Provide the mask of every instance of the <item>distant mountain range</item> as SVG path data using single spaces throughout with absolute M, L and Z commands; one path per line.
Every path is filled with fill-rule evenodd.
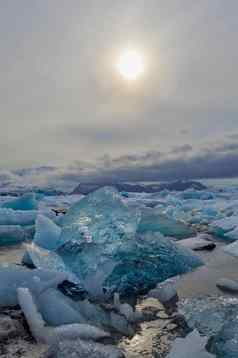
M 173 191 L 183 191 L 189 189 L 202 190 L 206 189 L 206 186 L 196 181 L 176 181 L 172 182 L 155 184 L 149 184 L 125 183 L 82 183 L 77 186 L 72 192 L 72 194 L 83 194 L 85 195 L 101 187 L 108 185 L 116 187 L 118 191 L 123 192 L 132 192 L 139 193 L 143 192 L 148 193 L 152 193 L 159 192 L 164 190 Z

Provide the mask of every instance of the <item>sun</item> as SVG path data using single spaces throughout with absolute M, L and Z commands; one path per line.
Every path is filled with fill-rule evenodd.
M 139 52 L 135 51 L 128 50 L 128 51 L 123 52 L 120 56 L 116 66 L 119 73 L 124 79 L 129 80 L 135 80 L 139 78 L 144 72 L 145 68 L 144 60 L 142 55 Z

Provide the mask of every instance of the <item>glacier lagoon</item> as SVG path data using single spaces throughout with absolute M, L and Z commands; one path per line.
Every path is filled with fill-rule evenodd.
M 66 215 L 55 216 L 51 210 L 52 198 L 37 198 L 38 202 L 36 206 L 14 208 L 10 205 L 2 205 L 2 233 L 9 227 L 9 243 L 15 224 L 20 228 L 19 234 L 16 229 L 16 243 L 23 241 L 28 242 L 29 259 L 42 270 L 63 271 L 67 276 L 66 280 L 75 284 L 71 289 L 76 289 L 78 284 L 88 292 L 81 309 L 62 295 L 51 281 L 40 299 L 36 303 L 48 325 L 52 325 L 55 318 L 47 320 L 52 314 L 49 310 L 45 314 L 43 308 L 49 301 L 68 302 L 61 307 L 73 307 L 74 316 L 78 317 L 77 322 L 72 322 L 67 317 L 59 324 L 85 322 L 102 329 L 114 330 L 129 336 L 134 334 L 137 314 L 133 315 L 134 323 L 129 325 L 127 318 L 123 321 L 125 312 L 130 312 L 130 308 L 124 312 L 123 303 L 117 306 L 117 318 L 107 315 L 100 302 L 110 302 L 116 292 L 122 297 L 139 297 L 160 282 L 172 277 L 192 270 L 200 266 L 201 268 L 184 276 L 199 277 L 199 272 L 205 272 L 207 265 L 201 267 L 202 259 L 206 263 L 208 254 L 198 256 L 180 245 L 186 238 L 195 237 L 197 232 L 205 232 L 214 235 L 220 251 L 225 247 L 225 251 L 234 254 L 237 227 L 238 199 L 236 188 L 225 189 L 189 190 L 185 192 L 135 193 L 120 194 L 112 188 L 104 188 L 85 197 L 68 196 L 64 201 L 67 205 L 68 211 Z M 229 332 L 229 327 L 221 327 L 221 332 L 217 332 L 216 344 L 212 346 L 210 354 L 218 354 L 221 349 L 220 339 Z M 59 268 L 51 258 L 52 254 L 64 264 Z M 62 198 L 53 197 L 54 207 L 62 204 Z M 6 246 L 8 242 L 6 234 L 2 244 Z M 233 358 L 228 348 L 226 357 Z M 85 318 L 82 313 L 86 308 L 88 312 Z M 210 255 L 214 258 L 217 251 Z M 115 322 L 116 318 L 117 323 L 122 320 L 119 326 Z M 32 234 L 25 237 L 27 232 Z M 179 286 L 178 293 L 182 292 Z

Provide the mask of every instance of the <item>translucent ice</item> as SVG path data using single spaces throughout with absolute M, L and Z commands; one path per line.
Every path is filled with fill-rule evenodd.
M 237 241 L 233 242 L 233 243 L 226 246 L 225 246 L 223 250 L 227 253 L 233 256 L 238 258 L 238 241 Z
M 7 265 L 5 266 L 1 266 L 0 271 L 0 306 L 15 306 L 18 304 L 17 293 L 17 288 L 22 287 L 29 288 L 33 292 L 39 293 L 46 283 L 52 282 L 52 279 L 57 279 L 58 284 L 59 283 L 65 280 L 66 276 L 62 273 L 52 272 L 40 270 L 30 270 L 22 268 L 18 266 L 12 265 Z
M 90 194 L 71 207 L 62 221 L 62 233 L 58 242 L 58 230 L 44 221 L 37 230 L 38 235 L 44 246 L 48 245 L 45 238 L 54 235 L 59 246 L 55 252 L 41 248 L 35 244 L 28 246 L 28 253 L 35 266 L 42 269 L 53 270 L 67 273 L 71 282 L 81 283 L 93 298 L 102 298 L 105 294 L 111 297 L 115 291 L 122 295 L 134 295 L 140 293 L 145 293 L 159 282 L 163 281 L 170 277 L 186 272 L 202 264 L 202 261 L 189 250 L 178 246 L 157 231 L 162 228 L 166 231 L 173 232 L 179 236 L 191 233 L 191 229 L 184 224 L 164 217 L 158 222 L 158 215 L 153 216 L 149 210 L 149 224 L 143 228 L 143 219 L 138 228 L 140 214 L 137 210 L 129 208 L 115 188 L 105 187 Z M 137 228 L 143 234 L 136 233 Z M 47 234 L 52 228 L 53 234 Z M 43 229 L 43 235 L 39 231 Z M 155 224 L 155 230 L 152 229 Z
M 190 237 L 194 234 L 193 230 L 188 226 L 182 222 L 174 220 L 174 219 L 165 215 L 161 215 L 158 210 L 154 209 L 147 208 L 142 211 L 142 217 L 137 230 L 139 233 L 152 232 L 159 232 L 166 236 L 174 237 L 180 239 Z
M 109 187 L 104 187 L 90 194 L 71 207 L 63 219 L 62 224 L 63 228 L 61 238 L 61 242 L 76 240 L 81 243 L 97 242 L 101 244 L 114 242 L 118 240 L 124 240 L 134 237 L 139 218 L 137 213 L 129 209 L 116 189 Z
M 22 211 L 29 210 L 37 210 L 38 206 L 38 202 L 37 201 L 34 193 L 29 193 L 25 194 L 21 197 L 7 202 L 2 205 L 3 208 L 9 208 L 15 210 L 24 210 Z
M 55 336 L 54 340 L 61 341 L 67 339 L 73 340 L 79 338 L 85 340 L 101 341 L 103 338 L 107 338 L 110 337 L 110 334 L 96 327 L 86 324 L 71 324 L 69 325 L 63 325 L 56 328 L 55 328 L 54 332 L 54 336 Z
M 64 263 L 60 256 L 56 253 L 53 251 L 47 250 L 40 247 L 32 243 L 33 244 L 28 244 L 26 245 L 27 251 L 28 254 L 35 267 L 39 268 L 37 269 L 47 270 L 55 272 L 61 272 L 66 274 L 68 278 L 68 280 L 76 284 L 80 283 L 80 281 L 78 277 L 74 274 L 71 271 Z
M 34 238 L 34 243 L 39 246 L 46 249 L 51 250 L 55 250 L 59 245 L 59 239 L 61 232 L 61 228 L 48 218 L 42 215 L 37 216 L 36 225 L 36 230 Z
M 29 289 L 27 288 L 18 288 L 17 291 L 18 301 L 21 308 L 24 314 L 30 328 L 31 333 L 38 343 L 42 343 L 46 344 L 49 342 L 50 338 L 49 330 L 45 327 L 45 323 L 41 316 L 35 303 L 32 295 Z
M 76 304 L 71 299 L 64 295 L 59 291 L 53 288 L 45 291 L 41 294 L 34 297 L 37 305 L 43 317 L 47 324 L 51 326 L 57 326 L 65 324 L 82 323 L 86 323 L 86 320 L 83 316 L 77 309 Z
M 163 281 L 170 277 L 186 272 L 202 264 L 201 259 L 196 256 L 189 250 L 179 246 L 173 242 L 166 238 L 162 238 L 160 234 L 153 233 L 137 236 L 131 241 L 118 240 L 114 245 L 109 244 L 99 245 L 90 243 L 71 250 L 67 247 L 61 248 L 59 253 L 68 267 L 84 282 L 85 278 L 92 277 L 99 271 L 108 265 L 110 269 L 110 262 L 114 263 L 114 269 L 106 271 L 104 278 L 103 286 L 109 293 L 118 292 L 122 295 L 127 295 L 139 293 L 144 293 L 155 286 L 159 282 Z

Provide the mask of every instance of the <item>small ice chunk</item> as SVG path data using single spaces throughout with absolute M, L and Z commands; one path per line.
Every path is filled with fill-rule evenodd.
M 110 314 L 111 323 L 110 321 L 110 323 L 113 328 L 117 331 L 127 336 L 131 337 L 135 334 L 134 330 L 126 318 L 122 315 L 120 315 L 112 311 Z
M 204 250 L 213 250 L 216 246 L 216 245 L 207 234 L 207 236 L 198 235 L 195 237 L 190 238 L 182 240 L 181 240 L 177 243 L 179 244 L 190 249 L 195 251 Z
M 213 231 L 215 235 L 229 239 L 229 235 L 226 236 L 224 235 L 230 231 L 233 231 L 238 225 L 238 217 L 234 215 L 233 216 L 222 218 L 224 219 L 217 220 L 212 222 L 211 224 L 211 228 Z
M 148 297 L 149 297 L 158 299 L 162 304 L 166 304 L 172 301 L 173 300 L 177 300 L 178 298 L 178 296 L 176 286 L 173 280 L 167 280 L 157 285 L 156 288 L 150 291 L 149 290 Z
M 21 210 L 25 211 L 30 210 L 37 210 L 38 208 L 38 203 L 36 199 L 35 193 L 26 193 L 21 197 L 7 202 L 2 205 L 3 208 L 9 208 L 15 210 Z
M 230 231 L 226 233 L 225 234 L 224 236 L 230 240 L 238 240 L 238 225 L 236 228 L 231 231 Z
M 34 238 L 34 243 L 39 246 L 46 249 L 51 250 L 56 250 L 59 245 L 59 239 L 61 232 L 61 228 L 48 218 L 42 215 L 39 215 L 36 220 L 36 230 Z
M 77 308 L 77 304 L 68 297 L 64 295 L 59 291 L 53 288 L 51 288 L 46 290 L 39 295 L 35 296 L 34 294 L 35 301 L 43 317 L 47 324 L 54 327 L 62 325 L 78 323 L 87 323 L 86 319 L 83 316 Z
M 127 303 L 125 303 L 121 304 L 120 299 L 120 297 L 118 293 L 115 293 L 114 296 L 114 305 L 117 310 L 124 316 L 125 316 L 128 321 L 131 322 L 135 322 L 137 317 L 137 315 L 134 311 L 132 307 L 132 306 Z
M 223 249 L 227 254 L 231 254 L 230 255 L 238 258 L 238 241 L 236 241 L 224 247 Z
M 171 352 L 167 355 L 167 358 L 192 358 L 190 357 L 197 358 L 214 358 L 216 357 L 212 354 L 208 353 L 205 348 L 205 347 L 207 343 L 207 337 L 201 337 L 198 331 L 196 330 L 195 330 L 189 334 L 186 338 L 178 338 L 174 341 Z
M 30 292 L 29 289 L 25 288 L 18 288 L 17 291 L 18 301 L 21 308 L 24 314 L 28 324 L 30 328 L 31 333 L 38 343 L 42 343 L 46 344 L 49 343 L 51 334 L 50 330 L 46 328 L 45 323 L 41 316 Z
M 216 286 L 220 289 L 224 291 L 232 292 L 234 293 L 238 293 L 238 282 L 230 279 L 224 278 L 222 278 L 217 281 Z
M 107 332 L 101 329 L 91 325 L 87 324 L 70 324 L 68 325 L 63 325 L 55 328 L 54 333 L 54 340 L 57 341 L 55 340 L 61 341 L 66 339 L 74 340 L 79 338 L 84 340 L 88 340 L 99 341 L 105 338 L 109 338 L 110 334 Z

